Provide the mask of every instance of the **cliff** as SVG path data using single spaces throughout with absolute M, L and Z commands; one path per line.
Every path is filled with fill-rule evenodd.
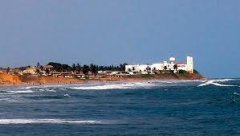
M 101 78 L 97 80 L 83 80 L 75 78 L 52 77 L 50 76 L 23 76 L 0 73 L 0 85 L 21 85 L 28 84 L 32 85 L 51 84 L 67 84 L 80 83 L 88 81 L 100 81 L 98 82 L 105 81 L 123 81 L 130 82 L 148 80 L 201 80 L 205 78 L 200 74 L 198 72 L 194 72 L 193 74 L 188 73 L 184 72 L 186 73 L 180 73 L 176 74 L 172 73 L 152 74 L 146 75 L 132 75 L 120 77 L 109 77 Z
M 4 73 L 0 73 L 0 85 L 10 85 L 21 84 L 22 82 L 19 76 L 15 75 L 8 74 Z

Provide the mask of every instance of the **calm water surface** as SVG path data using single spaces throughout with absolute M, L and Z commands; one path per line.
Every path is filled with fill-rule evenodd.
M 157 135 L 181 135 L 185 136 L 212 135 L 240 135 L 240 79 L 217 79 L 219 80 L 199 81 L 190 82 L 184 81 L 157 81 L 133 83 L 125 83 L 121 82 L 111 83 L 95 83 L 72 85 L 46 86 L 7 87 L 0 87 L 0 135 L 20 135 L 25 136 L 60 135 L 100 135 L 104 136 L 109 135 L 127 135 L 140 136 L 148 135 L 152 136 Z

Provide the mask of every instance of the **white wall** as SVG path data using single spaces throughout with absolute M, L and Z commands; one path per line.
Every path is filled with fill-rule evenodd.
M 194 71 L 193 58 L 194 57 L 187 56 L 187 68 L 186 69 L 188 70 L 185 70 L 191 73 L 195 72 Z
M 155 67 L 156 69 L 157 70 L 163 70 L 164 69 L 164 65 L 161 63 L 157 63 L 153 64 L 150 66 L 153 71 L 154 69 Z
M 147 74 L 147 70 L 146 72 L 147 67 L 151 67 L 150 68 L 152 67 L 149 65 L 126 65 L 125 67 L 125 71 L 128 72 L 129 72 L 129 69 L 131 69 L 131 72 L 135 72 L 143 74 Z
M 167 70 L 174 70 L 174 65 L 177 63 L 172 61 L 170 62 L 165 61 L 162 63 L 157 63 L 150 65 L 126 65 L 125 71 L 128 72 L 129 72 L 129 69 L 131 69 L 131 72 L 135 72 L 143 74 L 147 74 L 147 70 L 146 72 L 147 67 L 150 67 L 151 68 L 151 72 L 152 74 L 155 67 L 157 71 L 158 70 L 164 70 L 165 65 L 167 68 Z M 194 68 L 193 61 L 193 57 L 187 56 L 187 63 L 185 64 L 178 64 L 178 70 L 183 70 L 187 71 L 191 73 L 193 73 Z

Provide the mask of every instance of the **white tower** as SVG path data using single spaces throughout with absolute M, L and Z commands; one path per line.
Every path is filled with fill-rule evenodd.
M 170 64 L 169 68 L 170 70 L 174 70 L 174 66 L 176 61 L 176 58 L 174 57 L 170 57 L 169 60 Z
M 189 56 L 187 56 L 187 66 L 186 70 L 190 73 L 194 73 L 194 68 L 193 57 Z
M 169 60 L 171 62 L 175 62 L 176 60 L 176 58 L 174 57 L 170 57 Z

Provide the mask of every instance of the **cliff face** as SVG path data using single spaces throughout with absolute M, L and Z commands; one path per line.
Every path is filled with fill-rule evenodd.
M 61 84 L 76 83 L 81 82 L 81 80 L 75 79 L 55 77 L 46 77 L 30 76 L 21 76 L 8 74 L 4 73 L 0 73 L 0 85 L 14 85 L 31 84 Z
M 0 73 L 0 84 L 4 85 L 8 85 L 21 84 L 22 82 L 19 76 L 7 74 L 5 73 Z
M 159 74 L 139 75 L 133 75 L 121 77 L 115 77 L 101 78 L 98 80 L 84 80 L 73 78 L 54 77 L 48 76 L 21 76 L 8 74 L 4 73 L 0 73 L 0 85 L 15 85 L 30 84 L 35 85 L 48 84 L 67 84 L 78 83 L 88 81 L 123 81 L 129 82 L 134 81 L 153 80 L 201 80 L 205 78 L 200 74 L 197 72 L 196 72 L 192 74 L 188 73 L 180 73 L 176 74 L 172 73 Z
M 81 80 L 74 78 L 67 78 L 59 77 L 43 76 L 33 76 L 35 77 L 29 76 L 21 76 L 21 80 L 23 83 L 32 84 L 68 84 L 81 82 Z

